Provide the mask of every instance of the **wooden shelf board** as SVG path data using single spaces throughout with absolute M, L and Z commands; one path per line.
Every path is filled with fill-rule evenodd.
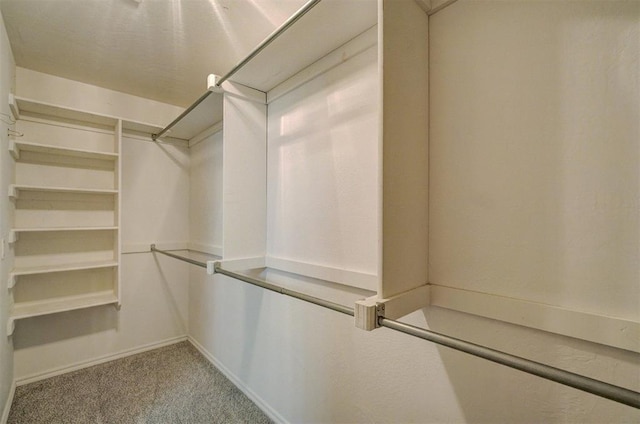
M 75 310 L 117 303 L 119 300 L 112 290 L 93 293 L 86 295 L 64 297 L 48 300 L 30 302 L 14 303 L 10 318 L 14 320 Z
M 10 152 L 17 161 L 21 151 L 27 151 L 31 152 L 73 157 L 92 159 L 111 160 L 116 160 L 119 156 L 117 153 L 94 151 L 89 150 L 55 146 L 45 144 L 21 141 L 15 140 L 10 141 Z
M 262 51 L 233 76 L 230 80 L 264 92 L 267 92 L 318 60 L 370 28 L 377 24 L 378 4 L 377 0 L 343 0 L 339 1 L 322 1 Z
M 111 231 L 118 230 L 118 227 L 114 226 L 110 226 L 108 227 L 51 227 L 29 228 L 15 228 L 10 230 L 8 240 L 9 243 L 15 243 L 18 239 L 18 233 L 48 232 L 85 231 Z
M 58 105 L 51 104 L 21 97 L 15 95 L 15 101 L 20 113 L 25 112 L 37 113 L 38 114 L 79 121 L 92 123 L 101 125 L 116 126 L 117 118 L 110 116 L 93 113 Z
M 11 275 L 16 276 L 40 274 L 56 272 L 97 269 L 104 268 L 109 268 L 118 266 L 118 261 L 95 261 L 93 262 L 85 262 L 66 264 L 44 266 L 40 266 L 16 268 L 12 269 Z
M 129 120 L 124 120 L 122 125 L 123 131 L 128 132 L 134 132 L 148 134 L 154 134 L 160 131 L 162 128 L 157 125 L 153 124 L 135 121 Z
M 18 198 L 21 191 L 43 192 L 58 193 L 92 194 L 105 195 L 114 195 L 118 193 L 118 190 L 108 189 L 75 188 L 69 187 L 55 187 L 35 186 L 13 184 L 9 186 L 9 198 Z
M 185 140 L 190 140 L 207 129 L 223 120 L 223 94 L 212 92 L 188 114 L 182 118 L 179 122 L 166 132 L 163 136 Z

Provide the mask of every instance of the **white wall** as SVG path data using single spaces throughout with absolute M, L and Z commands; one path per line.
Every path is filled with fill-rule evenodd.
M 430 163 L 430 279 L 432 283 L 521 299 L 640 322 L 640 144 L 640 3 L 627 1 L 541 2 L 461 1 L 432 16 L 430 33 L 432 105 Z
M 640 412 L 629 407 L 454 351 L 386 329 L 365 332 L 355 329 L 352 318 L 251 286 L 224 276 L 206 276 L 203 270 L 192 268 L 190 290 L 190 335 L 248 392 L 276 419 L 293 423 L 318 422 L 401 422 L 434 423 L 448 422 L 491 423 L 575 423 L 638 422 Z M 403 321 L 639 391 L 638 355 L 632 352 L 435 307 L 409 315 Z M 482 31 L 502 33 L 494 40 L 509 43 L 503 54 L 508 58 L 519 52 L 518 36 L 511 34 L 522 29 L 516 17 L 524 11 L 529 15 L 546 17 L 535 32 L 544 42 L 544 52 L 559 42 L 546 25 L 555 25 L 567 6 L 557 2 L 496 2 L 487 6 L 481 22 Z M 432 18 L 432 22 L 454 20 L 431 28 L 432 36 L 453 41 L 474 42 L 474 38 L 465 33 L 466 25 L 488 2 L 467 2 L 461 0 Z M 526 89 L 522 82 L 514 83 L 514 74 L 508 73 L 497 80 L 491 90 L 480 83 L 468 86 L 462 91 L 460 109 L 473 107 L 476 96 L 493 93 L 499 100 L 476 105 L 484 113 L 503 108 L 501 96 L 511 87 Z M 293 282 L 286 275 L 270 272 L 269 278 L 284 285 L 347 304 L 367 293 L 338 286 L 327 287 L 313 282 Z M 615 4 L 603 14 L 593 11 L 594 3 L 570 2 L 576 16 L 589 15 L 592 22 L 615 20 L 614 27 L 620 29 L 626 26 L 612 10 L 634 4 Z M 429 105 L 439 113 L 460 116 L 458 108 L 446 109 L 447 101 L 436 94 Z M 268 112 L 295 113 L 296 96 L 290 96 Z M 335 95 L 327 83 L 302 87 L 310 96 L 324 89 L 328 97 Z M 530 97 L 546 89 L 547 79 L 530 81 Z M 528 97 L 515 96 L 504 109 L 516 113 Z M 449 130 L 462 134 L 470 130 L 464 123 L 447 121 Z M 438 56 L 431 58 L 431 69 L 436 68 L 444 81 L 447 75 L 438 68 L 441 64 Z M 549 65 L 549 57 L 533 57 L 538 69 Z M 459 65 L 467 72 L 473 71 L 470 65 L 463 56 Z M 544 114 L 548 105 L 539 102 L 534 112 Z M 513 125 L 508 120 L 500 119 L 493 126 Z M 637 174 L 632 174 L 631 186 L 637 188 Z M 298 149 L 312 149 L 303 139 Z M 325 106 L 320 98 L 315 104 L 319 111 Z M 561 91 L 556 94 L 560 102 L 567 94 Z M 465 176 L 465 181 L 473 184 L 475 176 Z M 545 127 L 537 127 L 535 132 L 546 132 Z M 594 99 L 580 98 L 585 105 Z M 501 70 L 501 62 L 495 62 L 495 69 Z M 564 84 L 572 86 L 572 79 L 566 79 Z M 458 23 L 456 14 L 466 18 Z M 637 38 L 628 37 L 631 46 Z M 470 146 L 459 146 L 458 153 Z M 505 188 L 513 190 L 507 179 Z M 589 31 L 588 26 L 577 31 Z M 270 120 L 270 132 L 275 131 Z
M 15 350 L 15 378 L 20 381 L 58 370 L 63 370 L 93 360 L 186 336 L 187 330 L 188 265 L 165 257 L 148 253 L 122 254 L 121 269 L 122 307 L 119 312 L 111 306 L 92 308 L 17 321 L 13 339 Z M 189 157 L 187 147 L 154 143 L 138 138 L 124 137 L 122 143 L 122 240 L 125 251 L 148 249 L 151 242 L 186 244 L 188 240 L 189 194 Z M 17 94 L 23 96 L 75 108 L 86 108 L 91 111 L 164 125 L 179 115 L 179 108 L 18 68 Z
M 0 248 L 4 253 L 0 260 L 0 418 L 9 411 L 4 409 L 8 398 L 13 380 L 13 350 L 11 338 L 7 338 L 6 325 L 9 309 L 9 297 L 7 288 L 8 274 L 13 266 L 13 254 L 5 241 L 12 223 L 13 215 L 13 208 L 7 196 L 3 194 L 0 198 L 0 236 L 2 244 Z M 0 103 L 0 119 L 4 122 L 0 123 L 0 144 L 4 147 L 0 149 L 0 187 L 5 188 L 13 181 L 14 167 L 13 160 L 6 148 L 8 141 L 7 131 L 9 119 L 9 108 L 7 100 L 8 94 L 13 91 L 15 80 L 15 65 L 10 45 L 7 36 L 3 18 L 0 13 L 0 99 L 4 99 Z
M 189 226 L 190 236 L 189 240 L 194 249 L 222 255 L 223 235 L 222 197 L 223 169 L 223 142 L 222 131 L 218 131 L 189 148 L 190 160 L 189 199 Z
M 156 125 L 163 127 L 172 121 L 182 112 L 183 108 L 87 84 L 18 67 L 16 78 L 16 87 L 20 96 L 66 107 L 92 111 L 96 113 L 118 117 L 123 117 L 130 120 Z
M 267 206 L 267 253 L 268 257 L 373 275 L 378 275 L 379 170 L 378 149 L 378 97 L 377 50 L 374 46 L 270 103 L 268 109 Z M 374 280 L 369 289 L 375 289 L 376 285 Z

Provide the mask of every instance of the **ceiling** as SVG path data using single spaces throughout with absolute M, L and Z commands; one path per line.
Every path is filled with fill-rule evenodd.
M 223 75 L 242 59 L 260 42 L 304 4 L 307 0 L 0 0 L 0 6 L 17 66 L 181 106 L 188 106 L 206 91 L 206 76 L 211 73 Z

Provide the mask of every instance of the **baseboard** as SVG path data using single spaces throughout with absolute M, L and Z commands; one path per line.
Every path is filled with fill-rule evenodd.
M 4 408 L 2 415 L 0 419 L 0 424 L 6 424 L 8 420 L 10 410 L 14 396 L 16 387 L 16 382 L 14 381 L 11 386 L 11 388 L 7 399 Z
M 182 342 L 187 340 L 187 336 L 185 335 L 159 341 L 114 353 L 105 355 L 92 359 L 65 366 L 19 378 L 15 379 L 15 385 L 18 386 L 28 384 L 56 376 L 86 368 L 108 362 L 144 352 Z
M 269 405 L 259 396 L 248 387 L 240 379 L 221 363 L 199 343 L 196 340 L 189 336 L 188 341 L 211 363 L 237 387 L 251 400 L 272 420 L 276 423 L 283 424 L 288 424 L 290 423 Z

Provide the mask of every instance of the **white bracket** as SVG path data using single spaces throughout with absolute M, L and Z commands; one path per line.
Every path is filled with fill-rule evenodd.
M 11 244 L 14 243 L 18 241 L 18 232 L 15 230 L 11 230 L 10 229 L 9 234 L 7 242 Z
M 20 113 L 19 108 L 14 95 L 10 93 L 9 92 L 8 99 L 8 104 L 12 115 L 14 120 L 18 120 L 19 118 Z
M 221 86 L 217 85 L 217 84 L 221 77 L 217 75 L 213 74 L 209 74 L 207 78 L 207 90 L 210 91 L 217 93 L 223 93 L 224 91 Z
M 10 272 L 8 278 L 8 289 L 12 289 L 15 285 L 16 284 L 17 276 L 12 272 Z
M 8 196 L 10 200 L 16 200 L 19 196 L 19 189 L 14 184 L 10 184 L 8 190 Z
M 14 159 L 15 160 L 19 160 L 20 156 L 20 152 L 19 148 L 15 145 L 15 141 L 11 140 L 9 140 L 9 144 L 8 149 L 11 155 Z
M 356 302 L 355 307 L 355 321 L 356 327 L 368 331 L 379 328 L 379 318 L 397 319 L 410 313 L 430 305 L 430 285 L 424 285 L 388 298 L 380 298 L 377 296 L 370 297 Z
M 14 318 L 10 317 L 7 322 L 7 336 L 11 336 L 13 333 L 15 329 L 15 322 Z
M 220 263 L 217 261 L 210 261 L 212 260 L 206 262 L 207 267 L 206 268 L 206 270 L 208 275 L 213 275 L 215 272 L 215 265 Z

